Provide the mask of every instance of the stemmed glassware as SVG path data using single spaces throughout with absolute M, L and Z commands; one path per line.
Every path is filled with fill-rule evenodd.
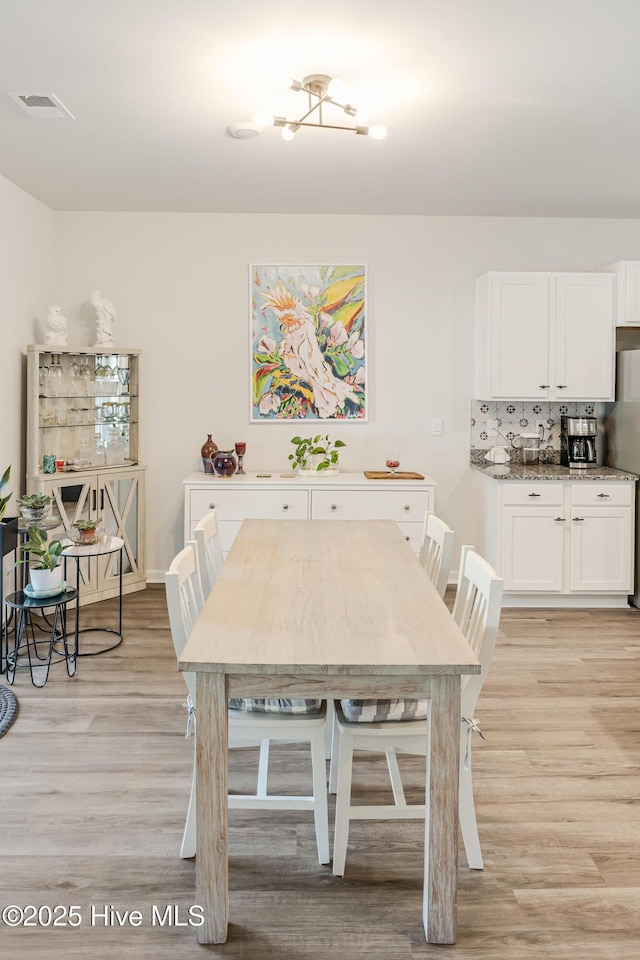
M 238 467 L 236 471 L 236 475 L 244 475 L 245 473 L 243 466 L 243 459 L 246 452 L 246 442 L 235 442 L 235 452 L 237 456 L 238 460 Z
M 399 453 L 396 449 L 392 449 L 387 452 L 386 460 L 385 463 L 387 468 L 390 472 L 392 476 L 396 475 L 398 469 L 400 465 Z
M 123 387 L 122 395 L 128 395 L 129 391 L 130 373 L 130 369 L 127 367 L 123 367 L 119 366 L 117 369 L 117 374 L 120 381 Z

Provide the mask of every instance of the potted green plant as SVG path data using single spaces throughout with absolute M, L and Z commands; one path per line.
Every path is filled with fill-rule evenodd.
M 91 545 L 99 542 L 102 540 L 104 532 L 101 526 L 101 519 L 85 519 L 81 520 L 76 520 L 72 525 L 70 536 L 73 541 L 79 545 Z
M 29 526 L 28 531 L 28 538 L 18 549 L 28 555 L 17 561 L 14 567 L 31 562 L 30 569 L 30 578 L 33 589 L 36 593 L 50 591 L 57 587 L 62 587 L 62 579 L 63 569 L 60 557 L 63 547 L 62 543 L 58 540 L 48 541 L 47 532 L 36 526 Z
M 341 440 L 331 441 L 328 435 L 318 435 L 311 438 L 294 437 L 291 441 L 295 448 L 295 453 L 289 454 L 288 458 L 301 476 L 309 476 L 321 473 L 325 476 L 336 476 L 339 472 L 339 449 L 347 445 Z
M 11 473 L 11 466 L 8 466 L 0 479 L 0 559 L 15 549 L 17 544 L 18 518 L 15 517 L 4 519 L 7 507 L 12 495 L 11 493 L 3 496 L 4 491 L 9 481 Z
M 21 513 L 23 517 L 29 524 L 33 524 L 41 522 L 49 512 L 51 501 L 51 496 L 47 494 L 38 493 L 25 495 L 16 501 L 20 508 Z

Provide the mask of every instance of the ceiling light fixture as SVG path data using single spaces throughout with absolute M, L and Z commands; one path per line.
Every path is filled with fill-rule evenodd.
M 323 107 L 328 104 L 341 110 L 348 116 L 356 119 L 360 119 L 360 113 L 354 106 L 337 102 L 334 98 L 342 88 L 342 82 L 325 74 L 312 74 L 299 81 L 294 79 L 290 80 L 290 87 L 293 91 L 306 93 L 308 97 L 308 109 L 298 120 L 292 120 L 277 116 L 272 119 L 274 126 L 282 128 L 281 138 L 292 141 L 300 127 L 311 127 L 349 131 L 361 135 L 368 135 L 375 139 L 382 140 L 387 136 L 387 129 L 381 124 L 370 126 L 355 122 L 353 126 L 324 122 Z M 308 120 L 314 116 L 313 120 Z

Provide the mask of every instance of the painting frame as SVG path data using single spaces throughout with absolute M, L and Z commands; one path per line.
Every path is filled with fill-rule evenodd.
M 368 422 L 368 368 L 367 265 L 363 263 L 287 264 L 250 263 L 249 268 L 250 403 L 250 423 L 299 422 Z

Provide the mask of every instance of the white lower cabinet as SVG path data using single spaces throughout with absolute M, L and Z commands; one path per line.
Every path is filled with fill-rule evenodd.
M 591 600 L 603 606 L 626 602 L 633 589 L 634 483 L 621 481 L 535 482 L 518 481 L 508 482 L 480 477 L 479 491 L 482 506 L 478 547 L 504 578 L 506 603 L 570 605 L 578 599 L 580 603 Z
M 324 520 L 347 519 L 396 519 L 414 553 L 419 554 L 422 537 L 424 514 L 434 506 L 434 482 L 426 476 L 423 481 L 369 480 L 361 473 L 342 473 L 336 478 L 283 478 L 277 473 L 261 477 L 251 473 L 243 477 L 221 478 L 195 473 L 185 479 L 185 540 L 192 539 L 194 528 L 206 513 L 215 508 L 218 515 L 223 554 L 227 554 L 244 519 L 319 519 Z

